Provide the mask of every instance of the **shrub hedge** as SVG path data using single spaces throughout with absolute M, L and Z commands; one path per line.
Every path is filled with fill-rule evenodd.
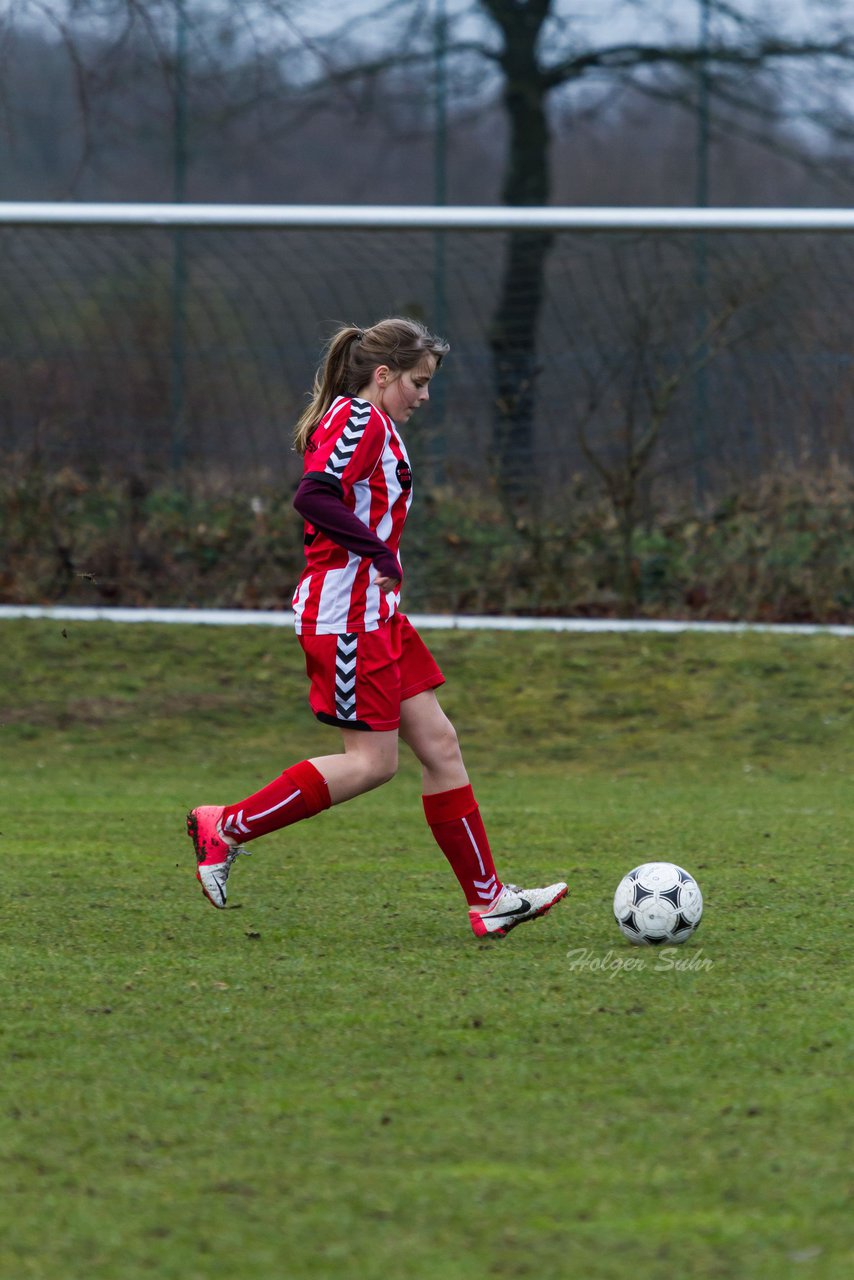
M 854 622 L 854 476 L 838 468 L 822 475 L 785 469 L 699 508 L 662 501 L 635 528 L 630 564 L 626 564 L 616 520 L 606 501 L 579 480 L 557 508 L 509 512 L 495 493 L 464 485 L 418 492 L 404 541 L 405 606 L 414 611 L 531 615 L 610 616 L 630 612 L 649 617 L 820 622 Z M 50 472 L 31 461 L 7 458 L 0 483 L 0 601 L 7 603 L 62 603 L 254 608 L 287 608 L 301 565 L 301 522 L 291 506 L 292 494 L 262 476 L 250 481 L 210 472 L 192 479 L 88 476 L 70 468 Z

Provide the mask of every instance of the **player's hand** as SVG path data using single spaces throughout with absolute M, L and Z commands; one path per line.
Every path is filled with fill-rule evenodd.
M 386 593 L 396 591 L 401 585 L 401 578 L 385 576 L 379 576 L 374 579 L 374 585 L 382 592 Z

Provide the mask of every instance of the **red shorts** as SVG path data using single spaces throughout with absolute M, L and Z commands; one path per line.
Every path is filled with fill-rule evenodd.
M 396 730 L 400 722 L 400 704 L 415 695 L 444 684 L 444 677 L 431 653 L 415 629 L 404 615 L 397 613 L 375 631 L 332 635 L 299 635 L 311 684 L 309 702 L 317 720 L 343 728 L 378 731 Z

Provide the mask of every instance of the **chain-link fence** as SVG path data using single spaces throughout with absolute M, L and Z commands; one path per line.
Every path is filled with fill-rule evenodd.
M 448 336 L 453 352 L 434 385 L 433 404 L 406 432 L 416 460 L 435 477 L 493 479 L 532 499 L 559 492 L 577 473 L 592 472 L 611 485 L 660 480 L 684 496 L 764 472 L 782 456 L 822 464 L 854 461 L 851 356 L 847 319 L 849 282 L 854 276 L 854 235 L 836 232 L 409 230 L 37 226 L 0 226 L 0 451 L 59 465 L 151 473 L 186 468 L 274 474 L 294 481 L 300 468 L 289 441 L 325 339 L 340 322 L 368 323 L 386 314 L 414 313 Z

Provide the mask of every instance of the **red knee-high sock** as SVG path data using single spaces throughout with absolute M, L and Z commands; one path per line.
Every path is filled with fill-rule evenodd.
M 492 855 L 477 803 L 471 785 L 422 796 L 426 818 L 436 841 L 448 860 L 462 888 L 470 907 L 487 907 L 500 893 L 502 885 L 497 877 Z
M 308 761 L 303 761 L 291 767 L 261 790 L 241 802 L 225 807 L 220 823 L 223 834 L 238 843 L 243 843 L 315 815 L 332 805 L 325 777 Z

